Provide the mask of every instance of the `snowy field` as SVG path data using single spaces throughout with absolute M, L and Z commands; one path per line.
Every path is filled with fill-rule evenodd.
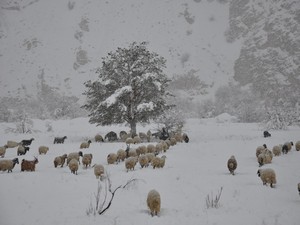
M 234 224 L 253 225 L 299 225 L 300 217 L 300 197 L 297 190 L 297 185 L 300 181 L 300 152 L 295 151 L 295 147 L 288 154 L 273 158 L 272 164 L 262 166 L 272 168 L 276 171 L 277 183 L 274 189 L 264 185 L 256 173 L 258 168 L 255 153 L 256 147 L 265 143 L 271 149 L 275 145 L 290 141 L 295 142 L 300 139 L 300 127 L 291 127 L 284 131 L 271 131 L 272 137 L 263 139 L 262 133 L 263 129 L 256 124 L 235 123 L 231 121 L 226 121 L 226 117 L 219 119 L 189 119 L 184 129 L 190 136 L 190 142 L 177 144 L 164 153 L 167 157 L 165 167 L 161 169 L 143 168 L 138 164 L 134 171 L 126 172 L 124 162 L 114 165 L 107 165 L 106 156 L 110 153 L 126 147 L 123 142 L 109 143 L 91 143 L 90 149 L 85 149 L 82 153 L 93 153 L 93 163 L 102 163 L 105 167 L 109 174 L 113 189 L 120 185 L 124 185 L 129 179 L 138 179 L 124 189 L 118 189 L 111 206 L 103 215 L 87 215 L 86 211 L 91 205 L 95 205 L 95 195 L 99 181 L 95 178 L 92 168 L 84 169 L 80 166 L 77 176 L 71 173 L 68 167 L 54 168 L 53 159 L 58 155 L 78 151 L 81 142 L 93 137 L 98 133 L 104 135 L 111 130 L 117 132 L 130 129 L 123 126 L 97 127 L 88 123 L 88 119 L 84 118 L 60 121 L 46 121 L 34 120 L 34 133 L 23 135 L 4 132 L 15 124 L 0 123 L 0 145 L 3 146 L 7 140 L 21 141 L 23 139 L 35 138 L 28 153 L 24 156 L 18 156 L 20 163 L 23 158 L 31 160 L 37 155 L 39 162 L 36 166 L 36 172 L 20 172 L 20 164 L 16 165 L 12 173 L 0 172 L 1 191 L 0 196 L 0 225 L 58 225 L 109 224 L 129 225 L 140 224 L 183 225 L 207 224 L 216 225 Z M 147 192 L 152 189 L 159 190 L 161 197 L 161 214 L 152 218 L 146 204 Z M 216 195 L 223 186 L 219 208 L 206 208 L 206 195 Z M 239 164 L 235 176 L 230 175 L 226 165 L 228 158 L 234 154 Z M 53 136 L 64 136 L 68 136 L 64 144 L 53 144 Z M 50 150 L 46 155 L 38 156 L 38 147 L 41 145 L 49 146 Z M 6 150 L 5 158 L 11 159 L 17 156 L 17 148 Z M 138 132 L 145 132 L 150 128 L 153 132 L 156 127 L 154 126 L 138 127 Z M 52 130 L 48 131 L 46 123 L 51 123 Z

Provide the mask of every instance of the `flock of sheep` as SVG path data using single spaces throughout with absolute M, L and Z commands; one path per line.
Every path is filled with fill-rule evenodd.
M 256 148 L 256 154 L 257 160 L 259 167 L 261 167 L 266 164 L 270 164 L 272 162 L 273 156 L 279 156 L 282 154 L 287 154 L 291 151 L 294 144 L 291 140 L 290 142 L 286 142 L 283 144 L 273 146 L 272 151 L 268 149 L 267 145 L 265 144 Z M 277 182 L 276 179 L 276 174 L 274 170 L 270 168 L 260 168 L 257 172 L 258 177 L 260 177 L 263 183 L 263 185 L 265 185 L 269 184 L 272 189 Z M 235 156 L 231 156 L 227 162 L 227 166 L 229 171 L 233 176 L 237 166 L 237 161 L 235 158 Z M 295 149 L 296 151 L 300 151 L 300 141 L 295 142 Z M 267 137 L 271 137 L 270 133 L 266 131 L 265 130 L 263 134 L 265 138 Z M 299 182 L 297 186 L 299 194 L 300 196 L 300 184 Z
M 188 142 L 189 140 L 187 134 L 171 133 L 166 140 L 157 139 L 149 130 L 146 134 L 141 132 L 135 136 L 124 131 L 121 131 L 118 138 L 115 132 L 111 131 L 103 137 L 98 133 L 94 138 L 96 142 L 106 142 L 119 141 L 126 143 L 127 149 L 120 149 L 107 155 L 107 164 L 110 165 L 124 163 L 125 170 L 128 172 L 135 169 L 135 165 L 139 164 L 141 168 L 145 168 L 151 166 L 155 169 L 164 167 L 166 158 L 165 154 L 170 147 L 175 145 L 179 142 Z M 105 176 L 105 166 L 101 164 L 92 164 L 93 156 L 91 153 L 87 153 L 83 154 L 83 149 L 88 149 L 93 141 L 90 140 L 80 143 L 80 151 L 56 156 L 53 161 L 54 167 L 62 167 L 66 164 L 72 173 L 76 175 L 80 164 L 82 163 L 83 168 L 93 167 L 95 178 L 102 180 Z M 7 148 L 17 148 L 17 156 L 25 155 L 34 139 L 33 137 L 32 139 L 19 142 L 9 140 L 3 147 L 0 147 L 0 157 L 4 158 Z M 147 205 L 149 208 L 152 216 L 160 214 L 160 194 L 155 190 L 151 190 L 147 197 Z M 18 157 L 13 159 L 4 159 L 0 160 L 0 171 L 5 171 L 12 172 L 16 164 L 20 164 Z M 38 158 L 34 157 L 34 160 L 27 160 L 23 159 L 21 163 L 21 171 L 35 171 L 35 167 L 38 162 Z M 43 145 L 38 148 L 39 155 L 45 155 L 49 151 L 49 147 Z M 62 137 L 55 137 L 53 143 L 54 144 L 63 144 L 67 137 L 68 136 Z

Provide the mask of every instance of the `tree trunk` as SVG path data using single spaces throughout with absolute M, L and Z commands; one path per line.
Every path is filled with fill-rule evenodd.
M 132 121 L 131 120 L 130 125 L 132 136 L 136 136 L 137 132 L 136 134 L 137 131 L 136 130 L 136 121 Z

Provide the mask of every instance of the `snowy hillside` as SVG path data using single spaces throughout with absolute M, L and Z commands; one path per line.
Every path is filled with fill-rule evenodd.
M 299 133 L 299 127 L 291 127 L 284 131 L 271 131 L 272 137 L 263 139 L 261 128 L 257 124 L 235 123 L 230 116 L 225 114 L 217 118 L 209 119 L 189 119 L 184 129 L 189 135 L 190 143 L 179 143 L 160 155 L 166 155 L 166 163 L 164 168 L 154 169 L 150 166 L 142 169 L 138 164 L 133 171 L 126 172 L 124 162 L 114 165 L 107 165 L 106 157 L 109 153 L 114 152 L 121 148 L 125 148 L 125 144 L 121 142 L 109 143 L 98 143 L 92 142 L 90 148 L 82 151 L 93 154 L 93 163 L 102 163 L 109 174 L 112 184 L 112 189 L 124 184 L 131 179 L 138 179 L 126 188 L 118 190 L 110 208 L 103 215 L 89 216 L 85 213 L 91 206 L 95 206 L 95 195 L 98 183 L 91 168 L 83 169 L 81 164 L 77 175 L 72 175 L 68 167 L 54 168 L 53 159 L 57 156 L 66 153 L 80 151 L 79 146 L 82 141 L 93 138 L 96 133 L 104 135 L 111 130 L 118 132 L 129 128 L 121 126 L 95 127 L 89 124 L 87 118 L 80 118 L 72 120 L 50 121 L 33 120 L 35 133 L 26 135 L 7 133 L 7 128 L 13 128 L 14 124 L 0 123 L 0 146 L 4 145 L 8 139 L 18 141 L 27 138 L 35 138 L 28 153 L 24 156 L 19 156 L 20 162 L 23 158 L 31 160 L 36 155 L 39 161 L 34 172 L 20 172 L 20 165 L 16 165 L 12 173 L 0 172 L 1 191 L 0 196 L 0 222 L 5 225 L 26 224 L 36 225 L 69 224 L 75 225 L 90 224 L 119 224 L 123 225 L 144 224 L 171 224 L 175 225 L 190 224 L 212 224 L 216 225 L 231 224 L 257 225 L 266 224 L 270 225 L 279 224 L 299 225 L 300 216 L 299 211 L 300 197 L 296 186 L 300 181 L 300 153 L 293 148 L 288 154 L 274 157 L 272 163 L 261 168 L 272 168 L 276 171 L 277 183 L 273 189 L 268 186 L 263 186 L 261 179 L 257 175 L 258 165 L 255 154 L 256 147 L 265 143 L 270 149 L 275 145 L 290 141 L 300 140 Z M 154 188 L 159 191 L 161 196 L 161 212 L 159 217 L 151 217 L 147 208 L 146 201 L 148 191 Z M 223 186 L 219 208 L 207 208 L 205 201 L 207 195 L 216 195 Z M 238 165 L 235 176 L 230 175 L 226 165 L 227 161 L 231 155 L 235 155 Z M 49 152 L 45 155 L 38 156 L 38 149 L 40 145 L 50 146 Z M 54 136 L 68 136 L 64 144 L 53 144 Z M 5 159 L 11 159 L 16 157 L 16 149 L 7 149 Z M 138 127 L 138 131 L 156 130 L 154 124 L 146 127 Z M 105 178 L 101 183 L 104 191 Z
M 86 1 L 54 0 L 50 1 L 44 0 L 5 0 L 0 2 L 0 79 L 0 96 L 35 96 L 42 79 L 52 87 L 56 87 L 60 93 L 80 97 L 84 89 L 83 82 L 96 77 L 95 71 L 100 65 L 102 57 L 106 56 L 108 52 L 115 51 L 117 47 L 126 47 L 134 41 L 149 41 L 149 51 L 156 52 L 167 59 L 167 68 L 166 72 L 169 76 L 186 73 L 191 70 L 196 70 L 198 77 L 210 86 L 210 92 L 228 81 L 233 75 L 233 64 L 239 53 L 239 43 L 230 44 L 225 41 L 224 33 L 229 26 L 228 20 L 229 4 L 222 0 L 208 1 L 167 0 L 143 1 L 134 0 L 122 1 L 100 1 L 96 0 Z

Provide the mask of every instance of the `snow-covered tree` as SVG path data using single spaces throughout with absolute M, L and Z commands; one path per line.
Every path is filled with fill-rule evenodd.
M 89 122 L 99 125 L 107 125 L 127 122 L 130 126 L 132 132 L 136 134 L 136 126 L 138 122 L 146 123 L 160 115 L 171 106 L 166 103 L 166 97 L 170 94 L 166 91 L 169 81 L 163 71 L 167 60 L 157 54 L 147 50 L 147 42 L 139 43 L 134 42 L 127 48 L 119 48 L 114 52 L 110 52 L 106 57 L 102 58 L 102 66 L 96 71 L 99 75 L 98 79 L 92 82 L 91 80 L 84 83 L 87 89 L 84 93 L 87 97 L 87 102 L 83 106 L 89 113 L 90 118 Z

